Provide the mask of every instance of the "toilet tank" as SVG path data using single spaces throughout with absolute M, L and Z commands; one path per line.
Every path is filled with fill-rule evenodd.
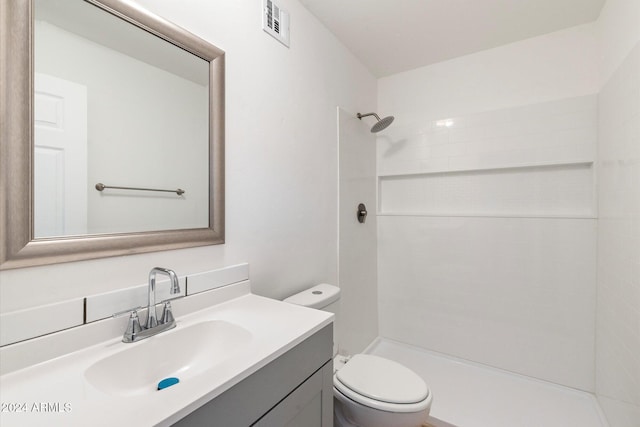
M 333 324 L 334 334 L 334 356 L 337 354 L 339 346 L 339 312 L 340 288 L 334 285 L 323 283 L 312 287 L 284 299 L 284 302 L 321 310 L 333 313 L 335 316 Z
M 336 286 L 325 283 L 320 283 L 320 284 L 293 295 L 283 301 L 292 304 L 301 305 L 305 307 L 314 308 L 319 310 L 328 311 L 337 315 L 338 302 L 340 299 L 340 288 Z

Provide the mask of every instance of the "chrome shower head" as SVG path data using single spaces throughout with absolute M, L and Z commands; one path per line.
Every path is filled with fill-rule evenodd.
M 360 114 L 362 113 L 357 113 L 357 117 L 360 119 L 367 116 L 374 116 L 378 121 L 372 126 L 371 131 L 372 133 L 376 133 L 385 129 L 393 122 L 395 116 L 388 116 L 381 119 L 377 114 L 372 112 L 373 113 Z

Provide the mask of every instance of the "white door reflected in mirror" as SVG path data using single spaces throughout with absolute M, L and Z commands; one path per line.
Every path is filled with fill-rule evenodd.
M 47 75 L 36 73 L 34 82 L 34 238 L 41 238 L 58 236 L 87 234 L 87 91 L 85 86 Z

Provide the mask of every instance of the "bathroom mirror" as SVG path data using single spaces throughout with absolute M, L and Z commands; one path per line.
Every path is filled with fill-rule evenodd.
M 2 237 L 0 269 L 6 269 L 112 256 L 224 243 L 224 51 L 135 5 L 121 0 L 6 0 L 0 9 L 1 60 L 0 141 L 0 233 Z

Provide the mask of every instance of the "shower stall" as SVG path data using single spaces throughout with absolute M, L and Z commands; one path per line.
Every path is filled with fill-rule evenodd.
M 434 392 L 433 423 L 467 426 L 588 426 L 637 427 L 640 423 L 640 172 L 640 17 L 633 1 L 609 0 L 598 21 L 379 79 L 377 110 L 395 114 L 393 125 L 376 134 L 373 149 L 352 140 L 369 136 L 368 124 L 360 123 L 360 136 L 352 136 L 359 116 L 339 112 L 340 190 L 340 286 L 354 295 L 346 307 L 377 315 L 377 329 L 370 326 L 373 314 L 350 352 L 362 351 L 367 337 L 377 336 L 368 351 L 396 359 L 419 372 Z M 355 219 L 357 185 L 370 191 L 368 224 L 375 221 L 375 242 Z M 358 305 L 362 295 L 377 294 L 377 304 Z M 377 256 L 361 257 L 353 264 L 354 253 L 375 251 Z M 613 37 L 627 24 L 627 37 Z M 372 155 L 377 158 L 374 172 L 370 171 Z M 359 233 L 370 240 L 358 243 Z

